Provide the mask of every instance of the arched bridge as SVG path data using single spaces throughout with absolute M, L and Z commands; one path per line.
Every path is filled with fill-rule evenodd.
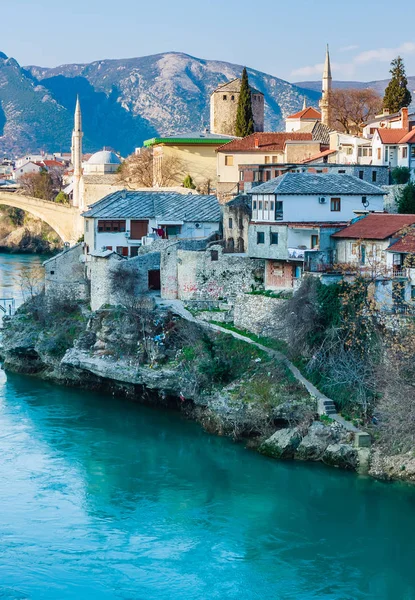
M 83 220 L 77 207 L 69 206 L 49 201 L 42 200 L 32 197 L 23 195 L 13 192 L 0 191 L 0 204 L 9 206 L 21 209 L 41 219 L 49 225 L 59 236 L 64 242 L 75 243 L 83 233 Z

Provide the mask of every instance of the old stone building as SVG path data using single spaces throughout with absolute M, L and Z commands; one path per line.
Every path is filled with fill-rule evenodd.
M 240 194 L 229 202 L 223 205 L 223 238 L 225 242 L 225 247 L 227 252 L 243 253 L 247 251 L 248 241 L 248 231 L 251 214 L 251 198 L 247 195 Z
M 210 127 L 211 133 L 235 136 L 235 128 L 236 116 L 241 86 L 241 79 L 238 78 L 221 85 L 212 92 L 210 99 Z M 263 93 L 250 86 L 251 92 L 251 99 L 255 132 L 260 132 L 264 131 L 264 97 Z

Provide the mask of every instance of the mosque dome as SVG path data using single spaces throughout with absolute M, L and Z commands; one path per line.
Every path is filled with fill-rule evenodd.
M 118 156 L 112 151 L 103 150 L 95 153 L 88 159 L 87 163 L 90 165 L 119 165 L 121 162 Z

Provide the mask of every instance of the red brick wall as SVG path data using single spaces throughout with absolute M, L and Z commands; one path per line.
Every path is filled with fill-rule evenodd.
M 283 289 L 292 288 L 293 286 L 294 267 L 290 264 L 282 261 L 267 260 L 265 267 L 265 289 Z

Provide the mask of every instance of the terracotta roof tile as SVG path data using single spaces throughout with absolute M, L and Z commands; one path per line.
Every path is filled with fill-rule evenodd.
M 396 144 L 400 143 L 401 139 L 408 133 L 406 129 L 393 129 L 379 128 L 377 130 L 381 140 L 383 144 Z
M 337 153 L 337 150 L 333 150 L 327 149 L 317 154 L 310 158 L 305 159 L 299 162 L 302 164 L 313 162 L 314 160 L 318 160 L 319 158 L 323 158 L 332 154 Z
M 410 131 L 400 140 L 400 142 L 401 144 L 406 143 L 415 143 L 415 129 L 414 129 Z
M 411 231 L 404 235 L 396 242 L 390 245 L 387 250 L 392 252 L 407 253 L 415 253 L 415 232 Z
M 415 224 L 415 214 L 399 214 L 377 213 L 373 213 L 359 219 L 341 231 L 334 234 L 332 237 L 338 238 L 361 239 L 373 239 L 382 240 L 393 236 L 405 228 Z
M 298 112 L 287 117 L 285 118 L 288 119 L 313 119 L 320 120 L 321 118 L 321 113 L 312 107 L 306 107 L 306 108 Z
M 266 152 L 283 151 L 286 141 L 290 140 L 297 141 L 313 141 L 312 133 L 282 132 L 267 133 L 265 132 L 258 132 L 241 139 L 235 139 L 221 146 L 216 150 L 219 152 Z

